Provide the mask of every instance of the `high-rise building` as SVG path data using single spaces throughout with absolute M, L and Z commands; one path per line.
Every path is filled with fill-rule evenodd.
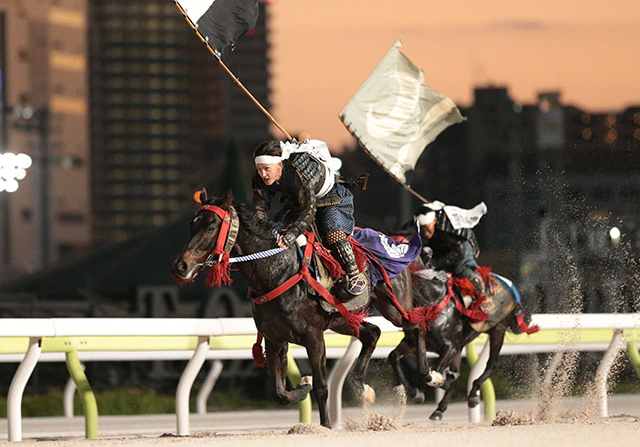
M 94 214 L 94 236 L 101 241 L 123 240 L 147 228 L 167 223 L 187 206 L 194 190 L 220 176 L 229 144 L 236 144 L 248 157 L 255 145 L 268 137 L 268 120 L 222 69 L 181 15 L 173 2 L 165 0 L 93 0 L 89 2 L 90 44 L 92 179 Z M 261 2 L 259 20 L 255 30 L 240 39 L 237 51 L 224 57 L 225 62 L 265 107 L 269 107 L 268 43 L 266 36 L 267 13 L 265 4 Z
M 86 37 L 87 30 L 86 11 L 86 0 L 0 0 L 0 33 L 2 116 L 0 127 L 0 152 L 26 153 L 32 157 L 33 165 L 15 193 L 0 192 L 2 232 L 0 277 L 4 278 L 38 269 L 64 259 L 69 255 L 83 249 L 90 241 L 89 161 L 87 56 Z
M 512 108 L 506 89 L 482 89 L 483 101 L 477 97 L 469 119 L 471 127 L 469 149 L 476 156 L 477 172 L 476 181 L 489 209 L 482 222 L 480 239 L 486 259 L 498 270 L 516 278 L 521 274 L 523 295 L 538 295 L 540 310 L 557 312 L 578 311 L 626 311 L 632 309 L 629 296 L 634 273 L 633 263 L 640 252 L 640 183 L 637 170 L 640 165 L 640 107 L 630 107 L 618 112 L 592 113 L 563 103 L 559 92 L 540 93 L 536 104 Z

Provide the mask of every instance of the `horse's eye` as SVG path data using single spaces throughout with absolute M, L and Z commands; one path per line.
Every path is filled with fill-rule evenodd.
M 207 228 L 207 232 L 212 233 L 215 231 L 215 226 L 210 226 Z

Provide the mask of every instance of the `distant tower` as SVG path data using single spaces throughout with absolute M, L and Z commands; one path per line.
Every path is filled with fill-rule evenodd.
M 106 241 L 125 239 L 151 226 L 163 225 L 189 205 L 193 190 L 219 177 L 230 140 L 237 143 L 241 153 L 250 154 L 254 146 L 269 136 L 268 120 L 231 80 L 196 36 L 171 0 L 139 0 L 124 2 L 109 0 L 91 0 L 90 4 L 91 114 L 91 134 L 93 165 L 94 230 L 97 238 Z M 236 51 L 223 59 L 265 107 L 269 108 L 267 20 L 266 4 L 261 3 L 260 16 L 255 31 L 240 40 Z
M 538 94 L 538 111 L 536 133 L 536 142 L 541 161 L 548 164 L 551 169 L 558 172 L 562 169 L 562 152 L 565 142 L 564 107 L 560 100 L 560 92 L 554 91 L 544 92 Z
M 4 197 L 0 213 L 3 226 L 0 248 L 8 261 L 0 274 L 5 277 L 33 271 L 69 257 L 85 248 L 89 244 L 91 236 L 90 230 L 91 204 L 89 198 L 89 171 L 87 44 L 86 0 L 0 0 L 0 40 L 3 120 L 0 130 L 0 151 L 23 152 L 32 156 L 33 164 L 19 188 L 10 198 Z M 20 110 L 29 110 L 27 114 L 11 113 Z

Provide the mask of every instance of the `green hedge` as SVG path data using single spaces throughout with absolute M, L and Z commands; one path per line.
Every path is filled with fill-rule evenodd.
M 141 388 L 129 387 L 119 389 L 96 392 L 96 397 L 99 415 L 163 414 L 170 414 L 175 412 L 175 394 L 160 394 L 151 388 Z M 63 416 L 63 391 L 52 391 L 44 394 L 34 395 L 24 394 L 22 405 L 22 417 Z M 232 410 L 270 408 L 279 408 L 278 404 L 270 400 L 252 400 L 232 392 L 214 392 L 209 396 L 208 407 L 212 410 Z M 74 415 L 83 415 L 83 410 L 77 393 L 74 400 Z M 1 396 L 0 401 L 0 417 L 6 418 L 6 396 Z M 190 403 L 191 410 L 195 411 L 194 398 Z

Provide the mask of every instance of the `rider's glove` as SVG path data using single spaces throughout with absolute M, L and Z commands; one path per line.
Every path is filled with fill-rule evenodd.
M 449 276 L 446 271 L 441 270 L 437 270 L 434 279 L 435 279 L 442 283 L 446 283 L 448 281 L 449 277 Z
M 288 246 L 289 246 L 293 245 L 300 234 L 300 232 L 297 228 L 293 227 L 288 230 L 287 231 L 282 238 L 282 241 Z
M 423 246 L 421 257 L 423 261 L 425 264 L 429 262 L 432 259 L 433 253 L 432 247 L 426 246 L 424 248 Z

